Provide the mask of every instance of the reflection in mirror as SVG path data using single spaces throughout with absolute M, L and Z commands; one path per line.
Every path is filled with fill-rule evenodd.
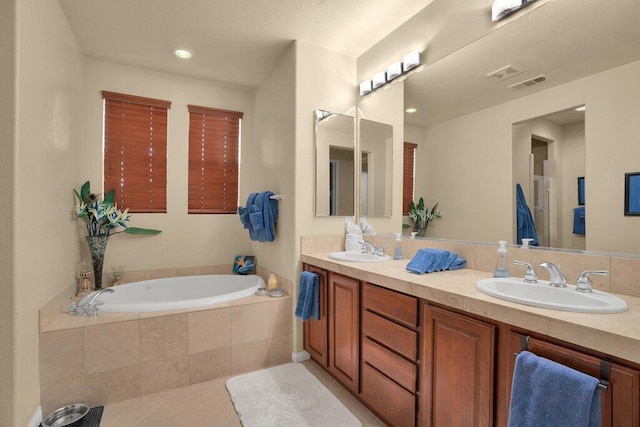
M 393 137 L 393 126 L 365 119 L 360 119 L 360 128 L 359 149 L 361 154 L 360 203 L 359 215 L 370 217 L 391 217 L 392 207 Z
M 584 220 L 584 208 L 579 207 L 577 185 L 578 177 L 584 177 L 585 169 L 585 134 L 584 107 L 577 107 L 521 122 L 513 125 L 513 180 L 522 186 L 525 197 L 533 218 L 540 246 L 585 250 L 585 238 L 584 227 L 579 226 Z
M 354 186 L 355 161 L 354 157 L 355 123 L 353 117 L 329 112 L 322 110 L 316 110 L 316 133 L 315 137 L 316 151 L 316 178 L 315 182 L 316 200 L 316 216 L 353 216 L 355 207 Z

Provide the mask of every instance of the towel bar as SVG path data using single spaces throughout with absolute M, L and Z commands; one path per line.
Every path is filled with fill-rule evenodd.
M 602 390 L 607 391 L 610 383 L 609 380 L 610 379 L 611 363 L 605 360 L 601 359 L 600 362 L 600 377 L 597 387 Z M 521 349 L 520 352 L 516 352 L 514 354 L 515 357 L 517 357 L 519 353 L 527 350 L 527 344 L 529 337 L 528 335 L 524 335 L 520 334 L 520 345 Z
M 276 194 L 269 197 L 272 200 L 280 200 L 282 199 L 282 195 L 278 194 Z

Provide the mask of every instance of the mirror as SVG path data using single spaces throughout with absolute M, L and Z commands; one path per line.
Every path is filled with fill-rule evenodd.
M 315 129 L 316 167 L 315 193 L 316 205 L 316 216 L 354 216 L 355 202 L 355 185 L 354 181 L 355 167 L 354 149 L 355 133 L 355 122 L 352 116 L 334 113 L 324 110 L 316 110 L 315 115 L 316 124 Z
M 365 119 L 359 119 L 360 127 L 359 150 L 361 156 L 360 169 L 359 215 L 369 217 L 391 217 L 392 206 L 393 158 L 393 129 L 391 125 Z
M 585 105 L 583 154 L 573 153 L 573 164 L 561 164 L 559 155 L 568 148 L 555 143 L 554 137 L 540 135 L 539 142 L 556 160 L 556 173 L 561 173 L 556 184 L 555 230 L 550 231 L 544 246 L 640 255 L 640 240 L 628 237 L 640 233 L 640 222 L 623 215 L 624 173 L 639 170 L 640 146 L 636 141 L 640 130 L 640 87 L 635 79 L 640 72 L 640 29 L 636 22 L 640 14 L 640 2 L 624 1 L 615 8 L 594 0 L 566 0 L 548 2 L 501 25 L 475 41 L 432 63 L 427 59 L 425 68 L 404 80 L 405 107 L 418 108 L 417 114 L 405 114 L 405 141 L 418 143 L 416 167 L 416 194 L 424 195 L 428 207 L 438 201 L 443 217 L 431 224 L 427 237 L 496 243 L 500 238 L 514 243 L 516 239 L 516 183 L 520 183 L 527 194 L 527 202 L 533 212 L 536 205 L 528 158 L 532 152 L 530 143 L 523 158 L 515 141 L 524 127 L 533 125 L 530 120 L 561 111 Z M 577 176 L 587 176 L 585 213 L 586 233 L 581 237 L 572 233 L 573 209 L 577 207 Z M 434 0 L 433 5 L 447 0 Z M 580 25 L 570 25 L 578 19 Z

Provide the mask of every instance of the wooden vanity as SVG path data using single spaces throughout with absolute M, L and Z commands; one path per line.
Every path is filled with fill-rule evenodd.
M 402 268 L 407 262 L 365 267 L 351 263 L 333 262 L 322 254 L 303 255 L 303 268 L 320 276 L 321 318 L 304 322 L 304 347 L 311 357 L 384 421 L 393 426 L 507 426 L 508 412 L 515 355 L 525 349 L 601 379 L 603 426 L 640 426 L 640 362 L 616 356 L 617 349 L 590 348 L 543 333 L 533 322 L 527 327 L 529 313 L 542 322 L 566 321 L 549 310 L 522 308 L 522 312 L 511 303 L 490 300 L 475 294 L 475 282 L 488 273 L 469 271 L 463 273 L 443 272 L 425 276 L 405 275 Z M 460 288 L 443 289 L 439 281 L 459 282 Z M 618 319 L 637 318 L 635 297 L 630 312 Z M 631 339 L 631 346 L 640 350 L 640 342 Z M 485 304 L 496 305 L 495 309 L 483 309 Z M 508 321 L 511 309 L 513 321 Z M 576 325 L 576 333 L 583 333 Z

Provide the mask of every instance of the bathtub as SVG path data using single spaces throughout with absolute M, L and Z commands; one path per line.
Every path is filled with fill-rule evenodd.
M 97 299 L 105 304 L 99 306 L 100 312 L 145 312 L 197 308 L 233 300 L 253 295 L 261 287 L 266 287 L 263 279 L 257 275 L 203 275 L 199 276 L 188 276 L 157 279 L 130 283 L 113 287 L 114 293 L 102 293 Z M 82 299 L 81 303 L 91 297 L 91 294 Z

